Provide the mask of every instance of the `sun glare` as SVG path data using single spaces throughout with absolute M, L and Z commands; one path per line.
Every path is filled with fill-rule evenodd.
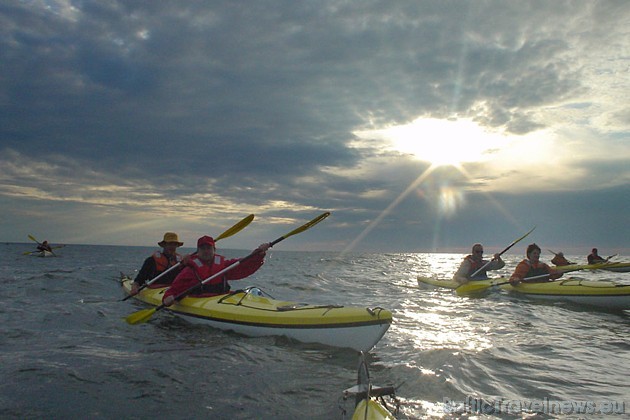
M 385 129 L 360 131 L 354 133 L 359 137 L 365 139 L 377 139 L 386 141 L 390 150 L 413 155 L 416 159 L 429 162 L 434 165 L 451 165 L 456 166 L 465 162 L 478 162 L 490 157 L 493 151 L 505 145 L 505 137 L 500 133 L 487 130 L 470 119 L 451 120 L 429 119 L 420 118 L 409 124 L 390 127 Z

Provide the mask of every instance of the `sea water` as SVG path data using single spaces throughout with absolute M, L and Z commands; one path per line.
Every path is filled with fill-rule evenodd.
M 355 401 L 343 399 L 342 392 L 356 383 L 358 356 L 353 350 L 298 343 L 283 337 L 251 338 L 187 322 L 162 310 L 146 324 L 128 325 L 123 318 L 146 307 L 131 299 L 123 302 L 118 279 L 120 271 L 133 276 L 154 248 L 72 245 L 56 250 L 57 258 L 42 258 L 23 255 L 33 244 L 1 244 L 0 249 L 0 418 L 127 418 L 227 418 L 307 418 L 320 419 L 349 418 Z M 384 337 L 367 355 L 373 384 L 396 386 L 401 418 L 457 418 L 477 415 L 486 418 L 570 418 L 630 417 L 630 311 L 609 312 L 573 304 L 526 299 L 499 292 L 480 298 L 459 297 L 450 290 L 418 286 L 417 276 L 451 277 L 463 254 L 348 254 L 270 251 L 264 266 L 252 277 L 233 283 L 233 289 L 253 285 L 278 299 L 301 302 L 387 308 L 394 313 L 394 322 Z M 596 280 L 611 280 L 630 284 L 630 273 L 578 272 L 573 275 Z M 497 274 L 509 275 L 521 256 L 505 255 L 506 267 Z M 219 250 L 229 257 L 245 256 L 249 251 Z M 584 257 L 568 256 L 575 261 Z

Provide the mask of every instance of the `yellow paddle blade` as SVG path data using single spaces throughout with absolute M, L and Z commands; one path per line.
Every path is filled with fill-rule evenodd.
M 30 234 L 28 235 L 29 239 L 30 239 L 35 242 L 39 243 L 39 241 L 37 241 L 36 237 L 35 239 L 33 235 Z
M 479 283 L 469 282 L 459 286 L 455 289 L 457 294 L 460 296 L 464 296 L 472 294 L 480 293 L 486 290 L 495 285 L 496 284 L 490 283 Z
M 236 224 L 224 232 L 215 239 L 215 241 L 225 238 L 229 237 L 239 232 L 251 223 L 255 217 L 253 213 L 249 215 Z
M 156 308 L 151 308 L 149 309 L 141 310 L 130 315 L 125 319 L 128 324 L 135 325 L 141 323 L 147 322 L 152 316 L 156 312 Z
M 330 212 L 324 212 L 324 213 L 314 219 L 299 227 L 285 235 L 282 238 L 286 239 L 287 238 L 294 235 L 302 232 L 312 227 L 320 222 L 330 215 Z

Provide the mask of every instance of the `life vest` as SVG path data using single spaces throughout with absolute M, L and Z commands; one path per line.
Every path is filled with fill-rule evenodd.
M 529 269 L 525 277 L 526 278 L 549 274 L 549 272 L 544 264 L 541 263 L 536 267 L 535 268 L 529 260 L 525 260 L 529 267 Z
M 215 255 L 211 265 L 205 263 L 197 257 L 195 257 L 191 260 L 190 265 L 200 283 L 206 279 L 219 272 L 225 268 L 225 258 L 220 255 Z M 226 280 L 225 274 L 223 275 L 206 282 L 201 288 L 194 291 L 195 294 L 217 294 L 229 292 L 230 288 L 229 284 Z
M 483 260 L 479 261 L 474 260 L 472 255 L 469 255 L 464 258 L 469 261 L 470 265 L 470 269 L 467 275 L 469 278 L 473 279 L 472 274 L 474 273 L 481 268 L 488 262 Z M 473 278 L 476 279 L 486 279 L 487 277 L 487 272 L 485 271 L 481 271 Z
M 152 258 L 154 259 L 156 268 L 156 273 L 158 274 L 163 272 L 180 262 L 181 262 L 182 258 L 179 254 L 175 253 L 175 258 L 170 258 L 161 252 L 157 251 L 152 254 Z

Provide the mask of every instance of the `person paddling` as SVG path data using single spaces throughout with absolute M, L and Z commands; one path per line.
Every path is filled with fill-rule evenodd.
M 40 251 L 54 252 L 52 250 L 52 249 L 47 240 L 44 240 L 42 243 L 37 246 L 37 250 Z
M 182 256 L 176 252 L 177 248 L 183 246 L 183 242 L 179 241 L 177 233 L 170 232 L 166 232 L 162 240 L 157 244 L 163 249 L 160 251 L 155 251 L 150 257 L 146 258 L 141 268 L 132 285 L 130 293 L 132 295 L 137 294 L 140 287 L 147 282 L 151 280 L 178 263 L 182 261 Z M 181 270 L 179 266 L 163 276 L 159 281 L 161 286 L 166 285 L 170 285 Z
M 176 297 L 197 284 L 201 286 L 192 292 L 189 296 L 210 296 L 228 293 L 230 289 L 229 280 L 238 280 L 249 276 L 258 270 L 264 263 L 264 257 L 271 244 L 263 243 L 255 250 L 256 254 L 249 258 L 242 260 L 238 258 L 227 260 L 223 256 L 216 254 L 215 241 L 211 236 L 203 236 L 197 240 L 197 253 L 185 261 L 186 266 L 177 276 L 170 287 L 165 292 L 162 301 L 165 306 L 173 305 Z M 232 265 L 240 261 L 240 265 L 205 284 L 201 285 L 204 280 Z
M 471 280 L 480 280 L 488 278 L 487 271 L 494 270 L 499 270 L 505 266 L 505 262 L 501 259 L 500 254 L 494 254 L 493 258 L 490 262 L 483 259 L 483 254 L 484 250 L 482 244 L 477 243 L 472 246 L 472 253 L 464 258 L 453 278 L 458 284 L 463 284 Z
M 509 280 L 510 284 L 516 285 L 526 278 L 549 275 L 537 282 L 545 282 L 562 277 L 563 273 L 553 269 L 548 265 L 540 261 L 541 248 L 534 243 L 528 246 L 526 252 L 527 258 L 523 260 L 518 264 Z
M 607 260 L 602 257 L 598 255 L 598 250 L 597 248 L 593 248 L 591 253 L 587 257 L 588 264 L 595 264 L 607 262 Z
M 571 262 L 565 258 L 563 252 L 557 252 L 559 253 L 555 253 L 554 257 L 551 261 L 551 263 L 557 266 L 565 266 L 574 264 L 576 263 Z

